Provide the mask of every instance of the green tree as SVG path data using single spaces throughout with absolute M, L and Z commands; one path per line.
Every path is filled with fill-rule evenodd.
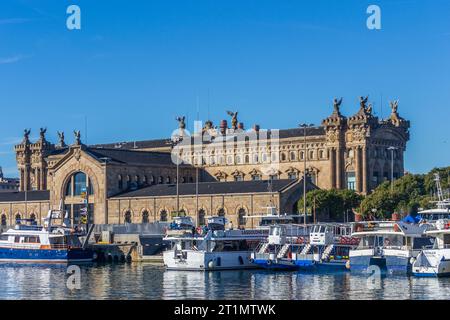
M 311 215 L 315 209 L 315 211 L 317 216 L 328 217 L 329 219 L 338 221 L 344 219 L 345 212 L 359 206 L 363 197 L 352 190 L 338 190 L 332 189 L 330 190 L 313 190 L 308 192 L 306 196 L 306 202 L 308 215 Z M 298 211 L 303 213 L 303 198 L 298 203 Z

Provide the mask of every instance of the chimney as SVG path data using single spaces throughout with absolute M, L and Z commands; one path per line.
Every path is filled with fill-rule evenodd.
M 238 129 L 244 130 L 244 123 L 240 122 L 238 125 Z
M 257 124 L 256 123 L 253 127 L 253 130 L 257 132 L 261 131 L 260 130 L 260 126 Z

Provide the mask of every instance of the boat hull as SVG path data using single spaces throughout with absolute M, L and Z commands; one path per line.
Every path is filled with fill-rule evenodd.
M 394 275 L 400 275 L 411 274 L 412 270 L 412 266 L 410 262 L 410 258 L 408 257 L 392 256 L 387 256 L 385 257 L 386 261 L 386 269 L 389 274 Z
M 386 259 L 383 257 L 367 256 L 361 255 L 359 256 L 352 256 L 348 259 L 350 259 L 350 271 L 356 273 L 367 273 L 370 266 L 376 266 L 378 267 L 382 270 L 386 270 Z
M 80 262 L 89 262 L 94 260 L 94 253 L 90 250 L 85 250 L 80 248 L 64 249 L 42 249 L 4 248 L 0 248 L 0 262 L 19 263 L 57 263 Z
M 251 262 L 251 251 L 221 252 L 208 252 L 188 250 L 183 251 L 183 256 L 177 256 L 173 250 L 170 250 L 163 253 L 164 264 L 168 270 L 206 271 L 224 270 L 243 269 L 249 269 L 256 268 L 259 266 Z
M 417 277 L 450 277 L 450 249 L 442 249 L 440 250 L 424 250 L 417 258 L 414 263 L 412 267 L 412 274 Z M 421 263 L 421 259 L 426 259 L 425 263 Z

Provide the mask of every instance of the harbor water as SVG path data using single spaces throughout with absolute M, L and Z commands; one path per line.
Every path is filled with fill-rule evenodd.
M 166 271 L 163 267 L 145 263 L 126 263 L 122 264 L 82 265 L 79 274 L 79 289 L 68 289 L 67 283 L 70 276 L 65 265 L 23 265 L 1 264 L 0 269 L 1 288 L 0 299 L 221 299 L 253 300 L 258 299 L 286 299 L 293 300 L 322 299 L 434 299 L 450 299 L 450 278 L 423 278 L 388 276 L 373 280 L 364 275 L 357 275 L 346 272 L 328 274 L 259 270 L 226 271 L 206 272 Z

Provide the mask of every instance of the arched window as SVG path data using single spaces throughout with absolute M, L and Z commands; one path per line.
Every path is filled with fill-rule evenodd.
M 199 226 L 204 225 L 205 225 L 205 216 L 206 214 L 204 209 L 200 209 L 198 213 L 198 224 Z
M 36 215 L 33 213 L 30 214 L 30 219 L 34 221 L 36 221 Z
M 2 214 L 1 217 L 1 226 L 7 226 L 7 216 L 4 214 Z
M 319 156 L 322 160 L 324 157 L 324 152 L 325 151 L 321 150 L 319 152 Z
M 309 154 L 309 159 L 314 159 L 314 151 L 310 151 Z
M 245 155 L 245 163 L 248 164 L 250 162 L 249 157 L 249 155 Z
M 293 161 L 295 160 L 295 152 L 291 151 L 293 152 L 290 152 L 290 160 Z
M 241 226 L 245 226 L 246 224 L 246 217 L 245 219 L 246 214 L 246 210 L 244 208 L 240 208 L 238 212 L 238 225 Z
M 225 216 L 225 212 L 224 208 L 220 208 L 217 213 L 219 217 L 220 216 Z
M 267 162 L 267 155 L 268 154 L 264 153 L 262 155 L 262 162 L 265 163 Z
M 258 154 L 254 154 L 253 157 L 253 162 L 254 164 L 258 163 L 259 159 Z
M 180 209 L 178 215 L 179 216 L 186 216 L 187 215 L 185 209 Z
M 20 224 L 21 216 L 20 212 L 19 214 L 18 212 L 15 216 L 16 224 Z
M 122 175 L 118 175 L 118 186 L 119 190 L 122 190 L 123 188 L 123 180 Z
M 166 210 L 162 210 L 160 213 L 160 221 L 167 221 L 167 212 Z
M 148 210 L 144 210 L 142 213 L 142 223 L 149 223 L 149 214 Z
M 235 159 L 236 163 L 237 164 L 241 164 L 241 158 L 238 154 Z
M 288 175 L 288 179 L 292 180 L 296 180 L 297 178 L 297 172 L 289 172 Z
M 166 179 L 166 183 L 169 184 L 171 183 L 171 179 L 170 176 L 167 176 Z
M 282 161 L 286 161 L 286 154 L 284 153 L 281 154 L 281 159 Z
M 155 178 L 152 174 L 150 177 L 150 184 L 154 184 L 155 182 Z
M 91 180 L 87 178 L 86 174 L 82 172 L 76 172 L 76 173 L 72 175 L 69 179 L 67 183 L 65 195 L 68 196 L 79 196 L 83 193 L 87 191 L 89 195 L 93 195 L 93 190 Z
M 124 215 L 124 222 L 127 223 L 131 223 L 131 211 L 129 210 L 127 210 Z
M 278 162 L 278 153 L 273 152 L 271 155 L 271 162 Z
M 162 184 L 163 182 L 163 177 L 161 176 L 159 176 L 158 180 L 158 184 Z
M 127 175 L 126 178 L 126 189 L 130 189 L 131 187 L 131 181 L 132 183 L 130 175 Z
M 142 180 L 143 185 L 147 185 L 148 184 L 148 180 L 146 175 L 143 176 L 143 182 Z

